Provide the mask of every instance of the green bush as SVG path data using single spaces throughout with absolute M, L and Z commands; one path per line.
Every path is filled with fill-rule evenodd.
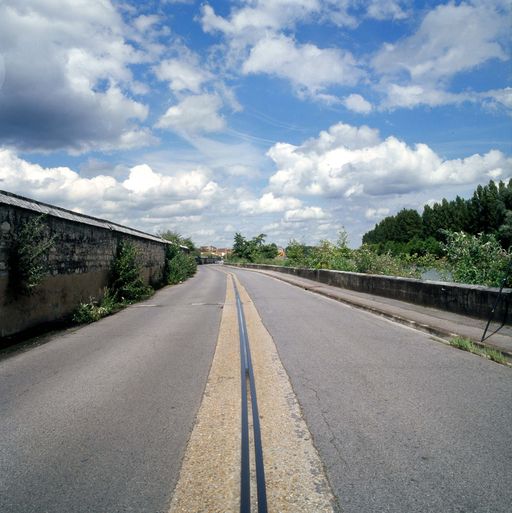
M 86 303 L 81 303 L 77 308 L 73 314 L 72 319 L 75 323 L 82 324 L 93 322 L 113 313 L 123 305 L 116 302 L 114 294 L 107 288 L 105 288 L 102 300 L 99 303 L 92 298 Z
M 149 296 L 152 291 L 151 287 L 145 285 L 140 275 L 141 271 L 138 261 L 138 256 L 136 248 L 130 242 L 121 242 L 118 246 L 117 253 L 111 265 L 110 288 L 105 288 L 103 296 L 100 302 L 91 297 L 88 302 L 81 303 L 73 313 L 72 320 L 76 323 L 81 324 L 94 322 L 117 311 L 126 305 L 145 298 Z
M 178 246 L 170 245 L 167 248 L 165 272 L 166 283 L 171 284 L 176 284 L 184 281 L 195 274 L 197 269 L 197 264 L 195 259 L 193 256 L 183 253 Z
M 43 221 L 46 215 L 41 215 L 26 222 L 15 236 L 10 257 L 10 278 L 11 282 L 10 287 L 15 295 L 19 293 L 27 295 L 32 293 L 35 288 L 39 285 L 46 274 L 48 269 L 48 253 L 50 249 L 54 244 L 55 237 L 49 235 L 47 226 Z
M 415 257 L 403 258 L 398 256 L 394 256 L 390 253 L 382 254 L 378 254 L 364 243 L 358 250 L 354 250 L 353 255 L 356 271 L 364 273 L 381 275 L 398 276 L 412 278 L 419 278 L 421 273 L 420 267 L 416 265 Z
M 328 240 L 321 240 L 318 246 L 308 246 L 292 239 L 286 249 L 286 258 L 284 265 L 297 267 L 301 267 L 321 269 L 333 269 L 349 271 L 355 271 L 354 264 L 352 260 L 352 251 L 348 246 L 347 234 L 344 230 L 340 230 L 337 242 L 333 243 Z M 283 265 L 282 260 L 279 264 Z
M 98 320 L 104 315 L 101 315 L 99 306 L 96 303 L 92 297 L 88 303 L 81 303 L 76 309 L 73 314 L 72 319 L 74 323 L 80 324 L 84 324 L 93 322 Z
M 248 241 L 242 234 L 237 232 L 234 237 L 233 251 L 229 260 L 234 262 L 236 258 L 244 262 L 261 263 L 276 258 L 279 252 L 276 243 L 265 244 L 266 234 L 262 233 Z
M 289 243 L 285 250 L 286 256 L 285 264 L 293 267 L 306 267 L 308 248 L 306 245 L 301 243 L 294 239 L 291 239 Z
M 445 231 L 446 241 L 443 245 L 454 281 L 469 284 L 477 284 L 491 286 L 500 286 L 512 256 L 512 255 L 503 249 L 494 234 L 486 234 L 472 235 L 462 232 L 453 232 Z M 509 278 L 508 285 L 512 285 Z
M 367 245 L 363 244 L 359 249 L 354 252 L 354 260 L 356 272 L 365 273 L 370 273 L 377 268 L 376 262 L 379 255 L 375 252 L 369 247 Z
M 149 296 L 152 291 L 151 287 L 145 285 L 141 275 L 141 268 L 138 259 L 138 253 L 134 245 L 129 242 L 123 241 L 119 243 L 116 256 L 111 266 L 110 289 L 114 297 L 117 302 L 131 302 L 140 300 Z

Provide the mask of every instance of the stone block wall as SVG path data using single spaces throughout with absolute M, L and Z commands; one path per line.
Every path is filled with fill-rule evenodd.
M 120 241 L 130 241 L 138 250 L 144 281 L 156 288 L 162 283 L 167 242 L 154 235 L 148 234 L 106 221 L 86 216 L 0 191 L 0 337 L 12 335 L 43 323 L 49 323 L 69 316 L 79 303 L 93 298 L 100 299 L 108 283 L 110 267 Z M 30 219 L 42 215 L 51 235 L 55 237 L 54 244 L 48 253 L 48 273 L 39 286 L 28 296 L 16 294 L 9 279 L 9 258 L 14 234 Z

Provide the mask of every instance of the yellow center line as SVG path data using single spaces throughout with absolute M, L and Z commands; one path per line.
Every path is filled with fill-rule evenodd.
M 215 513 L 239 511 L 240 467 L 240 361 L 237 316 L 233 285 L 228 278 L 225 301 L 214 358 L 203 398 L 187 448 L 179 478 L 171 502 L 170 513 Z M 244 308 L 256 382 L 260 418 L 269 512 L 288 512 L 315 513 L 332 512 L 334 500 L 324 470 L 285 370 L 282 365 L 272 338 L 264 326 L 248 294 L 235 277 Z

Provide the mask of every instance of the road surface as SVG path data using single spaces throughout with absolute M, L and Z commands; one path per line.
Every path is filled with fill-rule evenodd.
M 512 498 L 512 370 L 434 341 L 427 335 L 281 282 L 249 271 L 237 270 L 237 274 L 249 293 L 276 345 L 327 471 L 334 492 L 345 513 L 375 512 L 412 513 L 511 512 Z
M 180 469 L 182 456 L 200 403 L 214 350 L 225 291 L 225 276 L 201 268 L 194 278 L 178 286 L 165 288 L 148 300 L 95 323 L 54 337 L 50 342 L 0 362 L 0 512 L 5 513 L 70 513 L 165 512 Z
M 43 345 L 0 359 L 0 509 L 3 513 L 58 512 L 74 513 L 167 512 L 188 440 L 200 404 L 215 349 L 226 288 L 226 270 L 237 274 L 274 342 L 298 400 L 340 510 L 347 513 L 478 512 L 509 512 L 512 501 L 512 370 L 442 344 L 420 333 L 257 273 L 203 265 L 196 277 L 181 285 L 160 290 L 153 298 L 94 324 L 59 334 Z

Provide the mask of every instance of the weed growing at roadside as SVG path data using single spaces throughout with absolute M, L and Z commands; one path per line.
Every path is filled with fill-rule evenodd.
M 197 269 L 197 263 L 193 257 L 182 252 L 178 245 L 168 245 L 166 253 L 166 264 L 164 272 L 166 282 L 169 284 L 176 284 L 181 282 L 194 275 Z
M 94 322 L 119 310 L 127 305 L 150 296 L 152 291 L 151 287 L 145 285 L 140 273 L 141 273 L 140 266 L 137 260 L 137 251 L 133 244 L 126 242 L 121 242 L 118 247 L 117 255 L 112 263 L 110 280 L 111 286 L 104 289 L 103 297 L 100 301 L 90 298 L 88 302 L 84 302 L 79 305 L 73 314 L 72 319 L 75 323 L 81 324 Z
M 90 323 L 98 320 L 113 313 L 122 307 L 123 305 L 116 302 L 115 298 L 110 289 L 105 288 L 103 297 L 99 302 L 93 299 L 95 298 L 90 298 L 89 302 L 81 303 L 74 312 L 72 318 L 73 322 L 80 324 Z
M 140 300 L 149 296 L 152 291 L 151 287 L 145 285 L 141 275 L 141 269 L 138 260 L 138 253 L 134 245 L 129 242 L 123 241 L 119 243 L 116 256 L 111 266 L 110 289 L 113 296 L 117 302 L 131 302 Z
M 481 356 L 488 358 L 491 360 L 501 364 L 506 364 L 507 360 L 501 352 L 497 350 L 489 348 L 480 347 L 476 345 L 470 340 L 464 337 L 456 337 L 450 340 L 450 345 L 459 349 Z
M 473 353 L 475 353 L 477 349 L 477 348 L 473 343 L 472 341 L 466 338 L 462 337 L 456 337 L 450 340 L 450 345 L 451 345 L 459 349 Z
M 485 352 L 487 357 L 493 361 L 497 363 L 504 364 L 508 363 L 507 362 L 504 356 L 500 351 L 492 349 L 486 349 Z

